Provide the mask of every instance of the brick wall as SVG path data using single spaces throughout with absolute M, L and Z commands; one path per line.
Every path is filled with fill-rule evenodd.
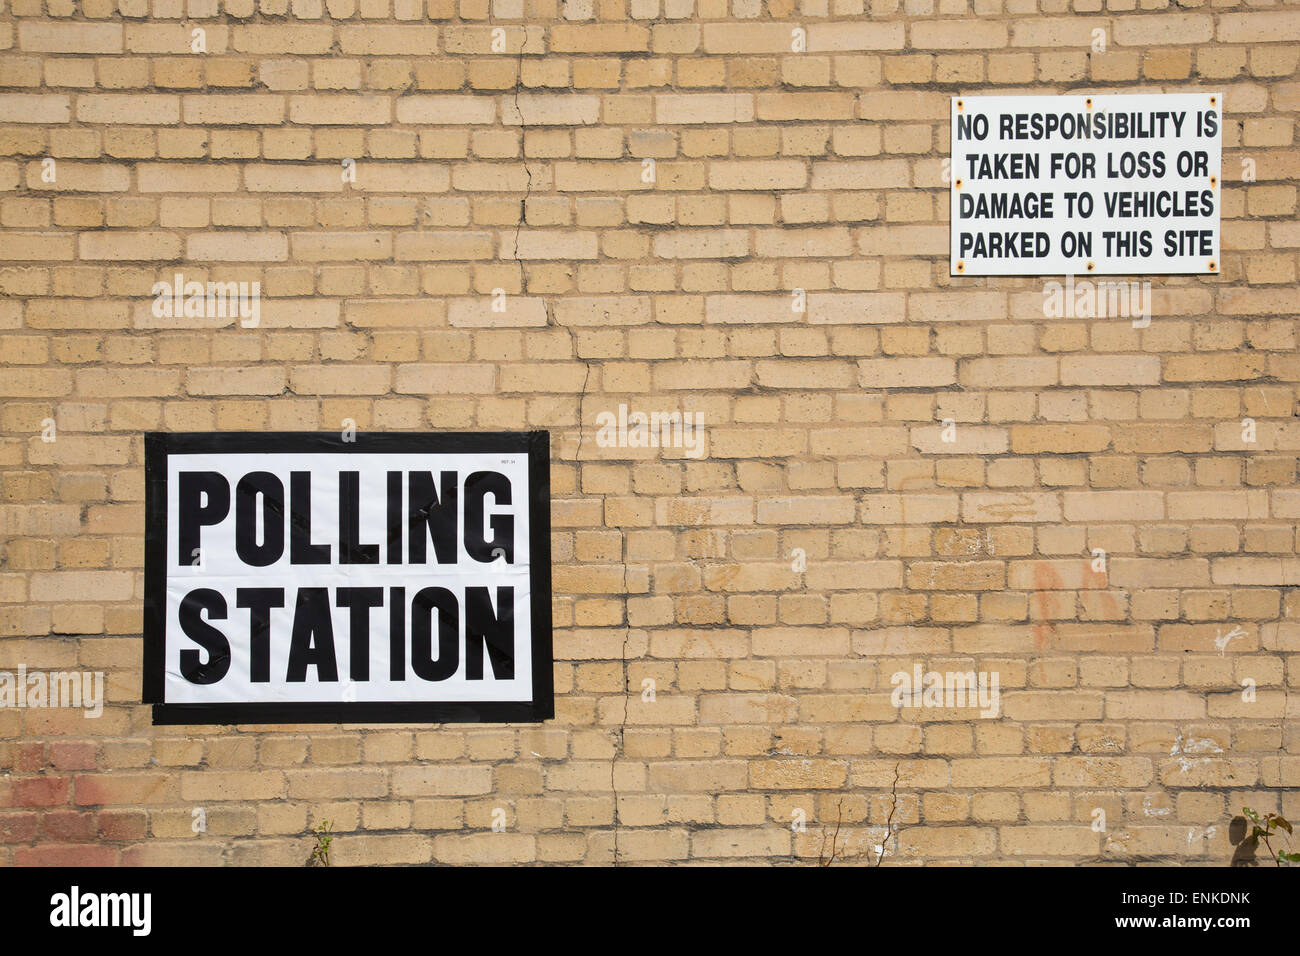
M 0 709 L 0 863 L 302 863 L 319 820 L 333 820 L 335 862 L 815 861 L 831 847 L 844 862 L 1228 861 L 1230 819 L 1245 805 L 1300 815 L 1300 560 L 1296 559 L 1298 154 L 1300 11 L 1293 2 L 1097 0 L 822 0 L 227 0 L 0 0 L 0 668 L 105 670 L 110 704 L 96 721 L 70 710 Z M 556 719 L 539 726 L 155 728 L 140 701 L 144 431 L 338 430 L 346 418 L 365 431 L 547 428 L 553 434 Z M 948 277 L 948 99 L 953 94 L 1200 89 L 1226 93 L 1221 275 L 1153 278 L 1154 319 L 1045 318 L 1042 280 Z M 893 706 L 892 675 L 921 668 L 999 674 L 1001 713 Z M 260 282 L 261 321 L 153 315 L 153 285 L 180 272 L 188 280 Z M 706 452 L 608 447 L 597 439 L 598 415 L 629 409 L 702 414 Z

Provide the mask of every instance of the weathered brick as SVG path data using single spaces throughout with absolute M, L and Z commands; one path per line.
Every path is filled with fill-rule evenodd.
M 935 357 L 919 358 L 866 359 L 858 362 L 859 372 L 859 384 L 865 388 L 910 388 L 953 385 L 956 380 L 956 363 L 951 359 Z
M 253 94 L 241 93 L 221 95 L 188 95 L 184 97 L 184 119 L 187 124 L 242 125 L 280 125 L 285 119 L 285 105 L 283 96 L 271 94 Z
M 0 122 L 30 124 L 54 124 L 67 123 L 71 117 L 71 100 L 67 95 L 54 94 L 7 93 L 0 95 Z
M 577 126 L 592 125 L 597 122 L 600 114 L 600 101 L 598 97 L 585 95 L 529 94 L 520 94 L 500 100 L 502 123 L 507 126 Z
M 396 102 L 396 121 L 401 124 L 420 125 L 424 124 L 441 126 L 464 124 L 491 124 L 496 116 L 497 103 L 495 99 L 483 96 L 446 94 L 442 95 L 413 95 L 403 97 Z
M 655 118 L 658 123 L 668 125 L 734 123 L 749 123 L 755 119 L 753 95 L 734 93 L 697 93 L 693 94 L 663 94 L 655 96 Z
M 128 261 L 175 260 L 181 255 L 181 238 L 173 233 L 153 231 L 130 232 L 126 230 L 100 233 L 83 233 L 79 238 L 78 248 L 81 258 L 91 260 Z
M 27 53 L 73 53 L 82 55 L 123 53 L 123 26 L 119 23 L 57 22 L 39 22 L 27 21 L 19 24 L 18 35 L 20 48 Z
M 105 94 L 101 95 L 85 95 L 78 98 L 77 107 L 77 119 L 84 123 L 113 124 L 174 125 L 180 122 L 180 98 L 168 95 L 128 94 Z
M 186 251 L 188 258 L 195 261 L 238 262 L 281 261 L 288 258 L 289 241 L 287 237 L 280 233 L 252 232 L 230 232 L 188 233 Z

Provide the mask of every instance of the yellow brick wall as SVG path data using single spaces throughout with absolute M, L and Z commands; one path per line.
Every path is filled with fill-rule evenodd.
M 1245 805 L 1300 815 L 1300 645 L 1296 289 L 1300 9 L 1293 3 L 1189 0 L 436 0 L 0 0 L 0 668 L 105 670 L 110 704 L 97 721 L 68 710 L 0 709 L 0 863 L 303 863 L 317 822 L 333 820 L 335 863 L 745 861 L 850 863 L 1228 861 L 1230 819 Z M 144 431 L 338 430 L 346 418 L 365 431 L 548 428 L 552 434 L 556 719 L 539 726 L 155 728 L 140 701 Z M 1121 318 L 1046 318 L 1041 280 L 948 277 L 948 101 L 951 94 L 1200 90 L 1225 92 L 1221 274 L 1154 278 L 1150 327 Z M 261 282 L 261 323 L 152 315 L 152 285 L 179 272 L 187 279 Z M 893 707 L 891 675 L 914 668 L 999 673 L 1001 713 Z M 603 447 L 595 422 L 618 407 L 703 415 L 706 454 Z

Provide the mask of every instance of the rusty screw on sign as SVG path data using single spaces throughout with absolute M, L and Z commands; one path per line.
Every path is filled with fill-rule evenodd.
M 1214 260 L 1210 260 L 1208 264 L 1208 268 L 1210 272 L 1217 272 L 1217 265 Z M 1211 187 L 1217 189 L 1218 179 L 1213 174 L 1210 178 Z M 1209 98 L 1209 102 L 1212 107 L 1217 106 L 1217 96 L 1211 95 Z
M 958 274 L 964 273 L 964 261 L 959 260 L 956 267 Z M 964 110 L 964 101 L 959 99 L 956 104 L 959 112 Z M 955 186 L 958 190 L 962 188 L 962 180 L 958 177 L 955 181 Z
M 1210 182 L 1212 189 L 1217 189 L 1218 179 L 1217 175 L 1210 175 Z M 1211 273 L 1217 271 L 1217 265 L 1214 260 L 1210 260 L 1208 264 L 1208 269 Z M 1211 106 L 1217 106 L 1217 96 L 1213 95 L 1209 97 L 1209 102 Z

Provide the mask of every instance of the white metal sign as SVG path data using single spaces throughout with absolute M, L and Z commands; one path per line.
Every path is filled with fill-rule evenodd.
M 1216 274 L 1220 268 L 1220 236 L 1222 93 L 958 97 L 952 98 L 951 227 L 950 275 Z

